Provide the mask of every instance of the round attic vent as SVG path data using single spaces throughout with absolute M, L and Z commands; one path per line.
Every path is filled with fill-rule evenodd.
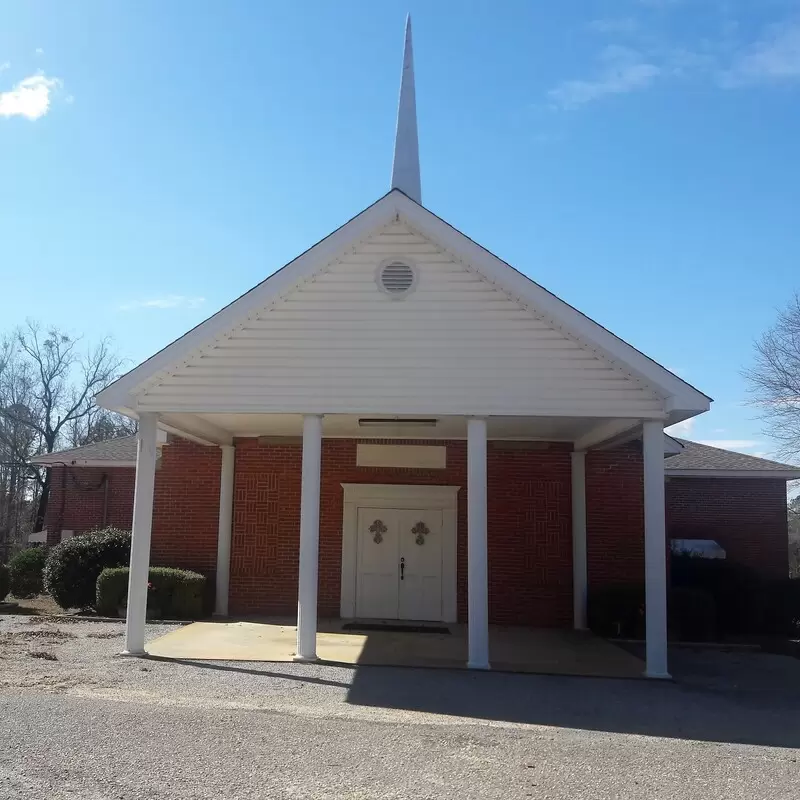
M 378 282 L 381 289 L 392 297 L 400 298 L 410 292 L 414 285 L 416 276 L 413 267 L 404 261 L 399 261 L 393 260 L 382 264 L 378 271 Z

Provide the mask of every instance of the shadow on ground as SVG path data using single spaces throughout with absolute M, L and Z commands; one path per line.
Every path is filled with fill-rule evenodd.
M 758 653 L 677 650 L 670 655 L 675 682 L 565 677 L 378 667 L 358 667 L 346 700 L 355 705 L 399 709 L 499 721 L 673 738 L 800 748 L 800 661 L 788 657 Z

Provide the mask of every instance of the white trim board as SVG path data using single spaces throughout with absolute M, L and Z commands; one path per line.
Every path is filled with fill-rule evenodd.
M 665 477 L 688 477 L 697 478 L 701 477 L 716 478 L 744 478 L 751 479 L 755 478 L 770 479 L 795 480 L 800 479 L 800 468 L 793 470 L 723 470 L 701 469 L 671 469 L 665 465 Z
M 376 484 L 357 484 L 343 483 L 344 497 L 340 609 L 340 616 L 345 619 L 354 618 L 356 606 L 357 551 L 358 545 L 358 508 L 416 508 L 442 510 L 442 622 L 453 623 L 457 621 L 457 518 L 458 486 L 447 486 Z
M 356 465 L 360 467 L 384 467 L 426 469 L 442 469 L 446 468 L 447 449 L 445 445 L 406 445 L 357 443 Z

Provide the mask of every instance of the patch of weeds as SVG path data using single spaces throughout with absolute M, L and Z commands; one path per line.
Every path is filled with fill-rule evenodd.
M 52 661 L 57 661 L 58 659 L 54 652 L 48 651 L 29 651 L 28 655 L 33 658 L 42 659 Z
M 122 632 L 91 632 L 86 634 L 86 638 L 101 639 L 109 639 L 122 637 L 125 634 Z

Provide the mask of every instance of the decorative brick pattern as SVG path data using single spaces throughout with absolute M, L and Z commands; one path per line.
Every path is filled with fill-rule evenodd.
M 504 449 L 503 444 L 490 442 L 488 453 L 488 485 L 490 620 L 497 623 L 542 626 L 567 625 L 572 619 L 571 485 L 570 445 L 553 443 L 545 450 Z
M 511 624 L 556 625 L 567 623 L 571 612 L 571 542 L 569 446 L 558 444 L 544 449 L 508 451 L 490 446 L 488 461 L 489 503 L 489 601 L 491 622 Z M 296 610 L 299 531 L 301 445 L 260 444 L 254 438 L 237 441 L 231 593 L 231 613 L 293 614 Z M 374 483 L 459 486 L 457 534 L 457 596 L 459 619 L 466 619 L 467 595 L 467 528 L 466 442 L 448 441 L 446 469 L 422 469 L 383 467 L 359 467 L 356 463 L 356 440 L 325 439 L 322 451 L 319 580 L 319 614 L 338 617 L 340 598 L 343 497 L 342 483 Z M 401 440 L 405 444 L 444 444 L 436 442 Z M 358 440 L 369 443 L 395 444 L 387 440 Z
M 570 445 L 559 442 L 525 448 L 490 441 L 488 455 L 489 612 L 492 623 L 546 626 L 570 625 L 572 609 Z M 260 444 L 256 438 L 236 441 L 230 610 L 232 614 L 294 614 L 297 609 L 302 444 Z M 785 482 L 763 479 L 669 478 L 666 489 L 668 535 L 673 538 L 715 538 L 733 560 L 754 566 L 766 576 L 787 574 L 786 501 Z M 444 444 L 448 450 L 445 470 L 356 466 L 356 440 L 325 439 L 322 454 L 319 584 L 319 615 L 338 616 L 340 599 L 343 499 L 342 483 L 375 483 L 460 486 L 457 515 L 457 599 L 459 620 L 467 619 L 467 454 L 465 441 L 434 442 L 401 440 L 403 444 Z M 176 438 L 165 447 L 157 472 L 151 562 L 194 569 L 215 579 L 221 451 Z M 590 588 L 611 582 L 643 581 L 644 565 L 642 456 L 639 443 L 586 454 L 588 568 Z M 52 469 L 52 491 L 46 522 L 56 541 L 61 528 L 82 532 L 103 524 L 103 475 L 109 475 L 107 523 L 130 528 L 134 478 L 133 469 L 61 468 Z M 378 439 L 360 442 L 390 444 L 395 442 Z
M 221 450 L 216 447 L 207 447 L 176 437 L 163 447 L 159 467 L 156 473 L 151 548 L 151 565 L 171 566 L 194 570 L 207 576 L 213 586 L 216 567 L 221 459 Z
M 243 439 L 236 442 L 232 547 L 229 608 L 232 614 L 264 613 L 269 614 L 292 614 L 296 612 L 299 551 L 300 500 L 302 449 L 301 445 L 288 444 L 260 446 L 257 439 Z

